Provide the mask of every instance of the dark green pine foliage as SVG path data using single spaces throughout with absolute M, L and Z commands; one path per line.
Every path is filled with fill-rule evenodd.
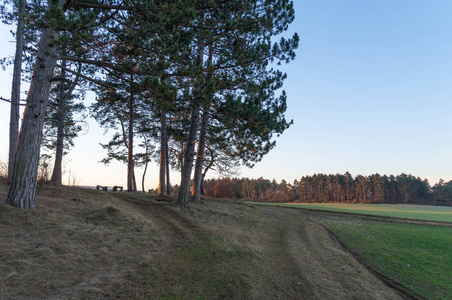
M 96 89 L 101 100 L 92 106 L 92 113 L 100 121 L 101 125 L 120 128 L 121 133 L 115 134 L 112 141 L 103 147 L 108 150 L 108 157 L 104 162 L 114 159 L 123 160 L 125 152 L 121 152 L 121 144 L 127 148 L 129 171 L 133 169 L 134 163 L 133 152 L 133 138 L 136 132 L 139 136 L 147 135 L 141 145 L 148 145 L 150 141 L 158 139 L 159 135 L 158 131 L 160 116 L 168 113 L 172 110 L 178 94 L 174 74 L 178 74 L 178 63 L 182 64 L 183 53 L 182 48 L 185 32 L 176 26 L 182 17 L 181 13 L 183 4 L 177 1 L 142 2 L 134 4 L 134 11 L 123 11 L 115 17 L 116 23 L 108 27 L 110 43 L 109 51 L 102 54 L 101 61 L 108 61 L 113 68 L 107 67 L 103 69 L 106 76 L 102 86 Z M 127 104 L 127 99 L 133 99 L 132 103 Z M 135 190 L 136 185 L 130 189 Z
M 238 62 L 239 68 L 234 68 L 231 76 L 231 70 L 227 70 L 220 73 L 222 77 L 222 90 L 219 97 L 220 101 L 217 107 L 216 115 L 217 123 L 216 130 L 224 129 L 223 135 L 227 143 L 223 145 L 228 148 L 232 156 L 240 159 L 243 164 L 251 167 L 275 146 L 275 142 L 272 138 L 274 134 L 279 135 L 290 126 L 291 122 L 286 121 L 284 115 L 287 108 L 284 90 L 279 97 L 274 93 L 281 88 L 286 75 L 270 67 L 268 63 L 278 64 L 292 60 L 295 56 L 294 50 L 298 44 L 298 38 L 296 34 L 290 39 L 281 38 L 279 43 L 272 43 L 272 37 L 285 31 L 294 18 L 293 1 L 258 1 L 252 4 L 253 9 L 247 24 L 254 26 L 255 30 L 239 36 L 233 41 L 233 45 L 230 50 L 230 55 Z M 222 59 L 227 56 L 222 54 Z
M 203 37 L 202 42 L 206 58 L 204 65 L 201 103 L 204 107 L 204 111 L 211 115 L 206 123 L 214 128 L 208 130 L 217 132 L 209 135 L 221 138 L 206 140 L 207 144 L 220 143 L 222 148 L 233 157 L 250 166 L 261 159 L 275 144 L 271 137 L 275 134 L 281 134 L 291 124 L 283 118 L 286 107 L 286 97 L 284 93 L 279 97 L 275 97 L 275 91 L 280 88 L 286 75 L 269 67 L 269 63 L 277 64 L 291 61 L 295 56 L 294 50 L 298 44 L 298 38 L 296 34 L 290 39 L 282 39 L 277 43 L 272 43 L 273 37 L 285 31 L 294 19 L 293 1 L 237 1 L 219 2 L 211 1 L 203 7 L 212 7 L 203 11 L 204 23 L 199 23 L 198 34 Z M 179 203 L 186 203 L 184 196 L 180 194 Z M 200 185 L 199 179 L 195 172 L 195 185 Z M 204 158 L 198 151 L 197 160 Z M 195 194 L 195 199 L 199 200 L 199 196 Z M 181 182 L 181 193 L 184 188 Z

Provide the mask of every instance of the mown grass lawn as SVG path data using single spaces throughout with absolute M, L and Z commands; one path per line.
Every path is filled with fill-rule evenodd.
M 382 216 L 412 219 L 447 222 L 452 222 L 452 207 L 429 206 L 423 205 L 407 205 L 397 204 L 393 205 L 389 204 L 348 204 L 326 203 L 292 203 L 290 204 L 274 204 L 277 205 L 295 207 L 310 209 L 334 211 L 338 212 L 355 213 L 361 214 Z
M 452 299 L 452 283 L 451 279 L 452 261 L 452 228 L 388 223 L 364 221 L 360 222 L 328 221 L 324 223 L 344 244 L 357 253 L 374 268 L 400 284 L 410 291 L 426 299 Z

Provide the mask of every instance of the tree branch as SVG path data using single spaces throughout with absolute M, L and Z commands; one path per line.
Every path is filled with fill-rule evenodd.
M 115 88 L 115 87 L 98 80 L 91 78 L 78 72 L 66 67 L 61 66 L 63 65 L 56 64 L 56 67 L 60 68 L 72 74 L 80 77 L 89 81 L 105 87 L 110 88 Z
M 63 98 L 66 100 L 71 96 L 75 88 L 78 84 L 82 67 L 82 65 L 83 64 L 79 63 L 78 71 L 77 72 L 76 77 L 72 85 L 64 96 Z
M 66 0 L 62 7 L 62 10 L 65 11 L 68 9 L 71 4 L 72 0 Z
M 24 104 L 17 103 L 16 105 L 16 103 L 12 103 L 12 101 L 8 99 L 6 99 L 1 96 L 0 95 L 0 100 L 10 103 L 14 105 L 23 106 L 27 106 L 32 108 L 36 107 L 34 105 Z M 25 100 L 20 100 L 23 101 L 27 101 Z
M 82 2 L 73 2 L 70 7 L 79 8 L 85 8 L 104 9 L 117 10 L 134 11 L 135 9 L 134 7 L 130 6 L 124 6 L 123 3 L 122 3 L 118 5 L 113 5 L 101 4 Z

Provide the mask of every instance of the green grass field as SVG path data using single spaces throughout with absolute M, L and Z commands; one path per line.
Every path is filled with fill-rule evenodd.
M 452 207 L 429 206 L 421 205 L 407 205 L 397 204 L 393 205 L 389 204 L 347 204 L 325 203 L 295 203 L 293 204 L 274 204 L 277 205 L 295 207 L 310 209 L 323 210 L 370 215 L 412 219 L 433 221 L 452 222 Z
M 374 222 L 357 222 L 329 221 L 324 223 L 341 241 L 358 254 L 375 269 L 396 281 L 410 291 L 426 299 L 452 299 L 451 271 L 452 267 L 452 229 L 447 227 L 440 227 Z

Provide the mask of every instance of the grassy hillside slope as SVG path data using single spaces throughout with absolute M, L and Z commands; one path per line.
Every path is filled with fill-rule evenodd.
M 42 187 L 38 194 L 36 212 L 20 210 L 0 203 L 0 299 L 97 299 L 101 298 L 138 299 L 321 299 L 399 299 L 399 295 L 370 272 L 339 244 L 311 213 L 300 210 L 261 206 L 222 200 L 205 200 L 200 204 L 191 204 L 186 209 L 139 193 L 114 193 L 66 187 Z M 7 186 L 0 184 L 0 199 L 6 199 Z

